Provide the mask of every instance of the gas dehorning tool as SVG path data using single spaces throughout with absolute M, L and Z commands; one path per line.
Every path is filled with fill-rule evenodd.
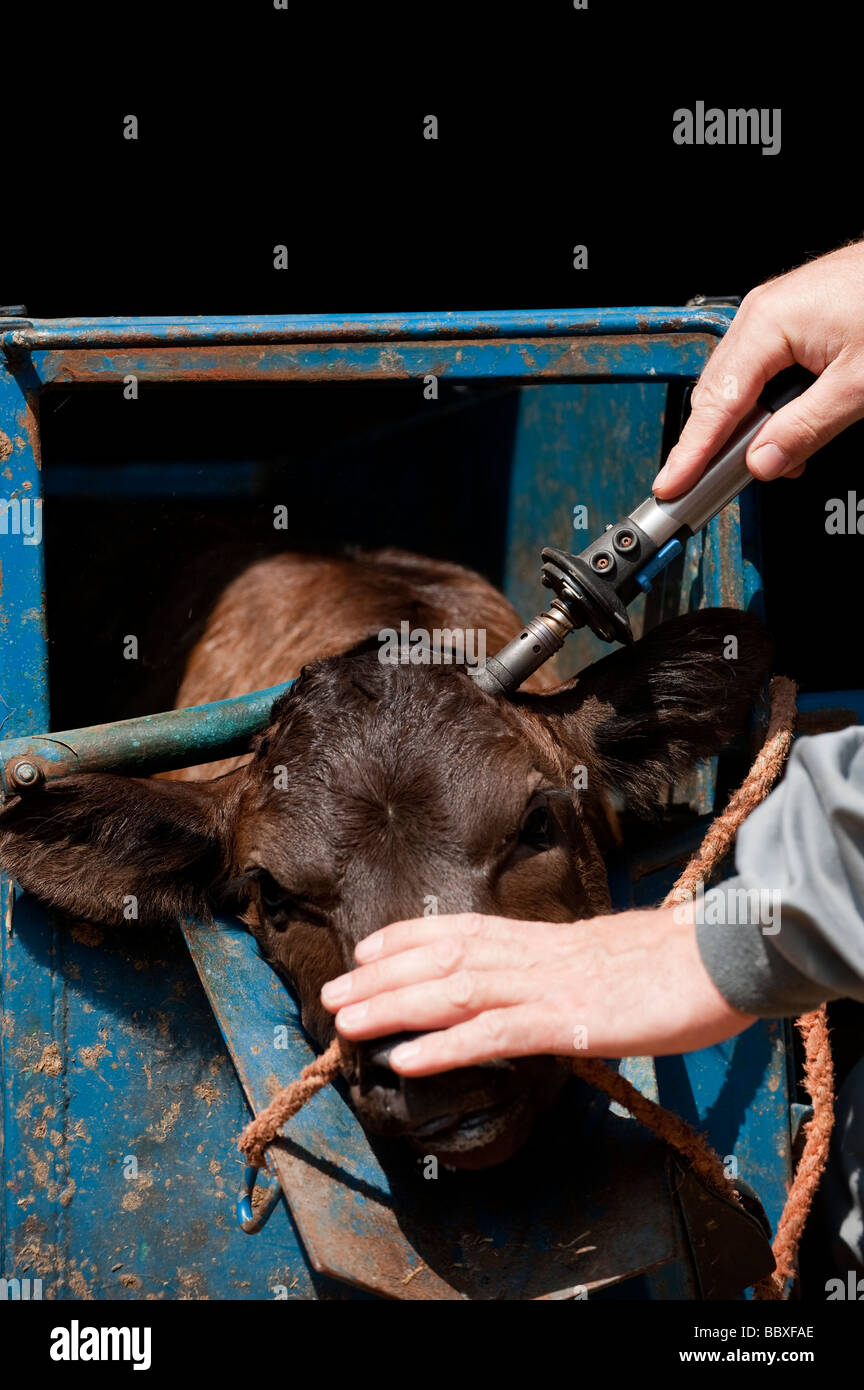
M 805 391 L 816 378 L 800 367 L 790 367 L 768 383 L 757 404 L 710 463 L 691 489 L 672 501 L 658 501 L 652 494 L 619 523 L 607 526 L 603 534 L 577 556 L 552 548 L 542 549 L 542 584 L 556 592 L 548 610 L 529 621 L 518 636 L 471 674 L 487 693 L 509 695 L 559 650 L 570 633 L 587 625 L 603 641 L 630 644 L 634 639 L 626 606 L 640 594 L 651 590 L 653 579 L 681 552 L 687 540 L 699 533 L 753 478 L 745 464 L 746 449 L 773 413 Z

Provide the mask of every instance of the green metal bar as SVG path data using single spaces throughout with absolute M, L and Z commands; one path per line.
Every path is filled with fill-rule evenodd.
M 6 740 L 0 743 L 0 777 L 4 792 L 18 791 L 26 780 L 54 779 L 76 772 L 99 771 L 143 775 L 216 760 L 246 752 L 250 737 L 267 727 L 274 701 L 294 683 L 290 681 L 236 698 L 168 712 L 74 730 Z M 34 767 L 34 777 L 22 770 L 22 764 Z

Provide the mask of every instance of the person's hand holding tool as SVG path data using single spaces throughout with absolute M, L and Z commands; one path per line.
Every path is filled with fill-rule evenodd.
M 756 402 L 766 383 L 783 369 L 797 363 L 819 378 L 810 388 L 771 416 L 748 449 L 746 463 L 752 474 L 763 481 L 801 474 L 808 458 L 852 423 L 864 417 L 864 241 L 841 249 L 760 286 L 746 296 L 729 329 L 708 362 L 692 395 L 692 412 L 679 439 L 653 484 L 658 500 L 671 500 L 694 485 L 711 459 Z

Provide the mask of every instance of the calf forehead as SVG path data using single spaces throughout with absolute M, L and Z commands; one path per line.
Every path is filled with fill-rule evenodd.
M 337 730 L 325 753 L 304 762 L 297 756 L 272 768 L 272 785 L 262 799 L 255 820 L 268 839 L 289 839 L 305 861 L 326 863 L 331 871 L 345 869 L 357 854 L 369 863 L 437 857 L 443 859 L 485 852 L 519 818 L 533 785 L 539 780 L 529 749 L 511 736 L 447 740 L 447 731 L 415 730 L 395 726 L 365 740 L 341 736 Z
M 333 925 L 342 940 L 355 943 L 373 931 L 389 923 L 449 912 L 478 910 L 483 902 L 483 875 L 479 869 L 450 856 L 416 850 L 402 853 L 392 841 L 378 854 L 365 853 L 353 856 L 345 868 L 338 905 L 332 914 Z
M 538 774 L 531 745 L 497 707 L 464 687 L 465 677 L 422 679 L 428 673 L 404 673 L 386 682 L 382 694 L 366 672 L 364 687 L 343 679 L 338 690 L 326 689 L 316 702 L 314 689 L 288 707 L 250 770 L 250 790 L 245 800 L 246 839 L 260 842 L 298 868 L 318 865 L 320 874 L 342 880 L 361 864 L 369 874 L 387 874 L 394 864 L 411 865 L 416 876 L 428 865 L 483 859 L 519 818 Z
M 350 667 L 320 693 L 312 686 L 275 732 L 275 749 L 293 768 L 299 779 L 305 772 L 335 790 L 346 787 L 361 793 L 367 786 L 376 793 L 414 789 L 424 775 L 455 789 L 490 767 L 500 767 L 504 774 L 513 764 L 530 763 L 530 749 L 505 708 L 481 695 L 462 671 L 444 668 L 385 668 L 367 667 L 353 673 Z

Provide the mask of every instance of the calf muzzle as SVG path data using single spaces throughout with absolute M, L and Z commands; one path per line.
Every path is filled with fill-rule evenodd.
M 516 1064 L 508 1061 L 495 1061 L 420 1078 L 399 1076 L 390 1066 L 390 1055 L 398 1045 L 420 1035 L 412 1033 L 401 1033 L 357 1044 L 345 1044 L 346 1073 L 355 1107 L 369 1131 L 375 1134 L 424 1138 L 452 1129 L 476 1114 L 483 1114 L 511 1103 L 523 1087 Z

